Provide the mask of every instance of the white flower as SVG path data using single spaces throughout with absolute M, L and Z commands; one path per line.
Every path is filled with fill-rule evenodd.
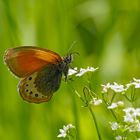
M 110 87 L 111 85 L 112 84 L 108 83 L 105 85 L 101 85 L 103 88 L 103 93 L 106 93 Z
M 62 129 L 58 130 L 60 131 L 60 134 L 56 137 L 60 137 L 65 138 L 67 134 L 65 133 L 67 132 Z
M 138 113 L 138 109 L 137 109 L 130 107 L 131 108 L 126 108 L 123 110 L 126 114 L 127 115 L 131 115 L 132 117 L 136 117 Z
M 96 106 L 102 103 L 102 100 L 101 99 L 93 98 L 90 102 L 90 104 L 92 104 Z
M 82 77 L 81 76 L 88 72 L 93 72 L 97 70 L 99 68 L 87 67 L 87 69 L 80 68 L 79 72 L 75 75 L 78 77 Z
M 64 124 L 63 129 L 59 129 L 60 135 L 59 133 L 57 137 L 61 137 L 64 138 L 67 136 L 69 129 L 74 128 L 76 127 L 71 124 L 69 124 L 65 126 Z
M 133 79 L 135 83 L 135 88 L 140 88 L 140 79 L 133 78 Z
M 110 122 L 111 128 L 113 131 L 118 129 L 120 126 L 117 122 Z
M 129 126 L 129 131 L 132 132 L 137 132 L 135 131 L 139 132 L 140 130 L 140 125 L 139 120 L 135 120 L 135 122 L 130 125 Z
M 117 140 L 125 140 L 126 138 L 127 137 L 117 136 L 114 138 Z
M 140 108 L 136 108 L 135 110 L 138 117 L 139 115 L 140 117 Z
M 127 122 L 136 122 L 138 116 L 140 116 L 140 108 L 135 108 L 137 109 L 133 108 L 127 108 L 123 110 L 126 114 L 124 117 L 124 121 Z
M 76 67 L 72 69 L 69 69 L 68 74 L 68 76 L 75 75 L 76 77 L 80 77 L 86 73 L 89 72 L 93 72 L 97 70 L 98 68 L 89 67 L 89 65 L 86 69 L 82 68 L 79 69 Z
M 133 78 L 133 82 L 131 82 L 127 84 L 126 85 L 127 89 L 131 86 L 133 86 L 133 84 L 135 88 L 140 88 L 140 79 Z
M 126 90 L 123 85 L 120 85 L 115 82 L 114 81 L 114 85 L 110 86 L 112 87 L 110 88 L 116 92 L 122 92 Z
M 134 121 L 134 119 L 130 114 L 126 114 L 128 115 L 124 116 L 124 122 L 131 123 L 135 122 Z
M 113 109 L 118 107 L 117 103 L 112 103 L 109 107 L 108 105 L 108 109 Z
M 124 102 L 122 101 L 118 101 L 117 104 L 119 107 L 123 107 L 124 106 Z
M 127 108 L 123 109 L 123 110 L 126 114 L 131 113 L 131 114 L 136 110 L 134 108 L 131 107 Z
M 124 106 L 124 102 L 120 101 L 119 101 L 115 103 L 112 103 L 109 107 L 108 105 L 108 109 L 113 109 L 119 107 L 123 107 Z
M 139 122 L 137 118 L 138 117 L 140 116 L 140 108 L 136 108 L 136 109 L 131 107 L 129 108 L 125 108 L 123 111 L 125 112 L 124 121 L 124 122 L 137 124 L 139 127 L 138 123 L 139 125 Z
M 133 108 L 126 108 L 122 111 L 124 111 L 126 115 L 124 117 L 124 122 L 130 123 L 128 122 L 133 123 L 134 122 L 137 115 L 135 109 Z
M 69 76 L 73 75 L 77 73 L 77 67 L 76 67 L 72 69 L 69 69 L 68 72 L 68 76 Z
M 126 91 L 130 88 L 128 87 L 134 86 L 136 88 L 140 88 L 140 79 L 133 78 L 133 82 L 131 82 L 125 85 L 126 86 L 117 83 L 115 82 L 112 84 L 108 83 L 105 85 L 100 85 L 103 87 L 102 92 L 104 93 L 108 92 L 109 88 L 110 89 L 117 93 L 121 93 L 124 94 L 125 92 Z
M 103 100 L 99 99 L 94 101 L 94 105 L 96 106 L 102 103 L 102 101 Z
M 68 129 L 73 128 L 74 128 L 76 127 L 71 124 L 69 124 L 67 125 Z
M 126 90 L 123 85 L 120 85 L 115 82 L 114 83 L 114 84 L 107 83 L 107 85 L 101 85 L 103 88 L 103 92 L 105 92 L 103 93 L 108 92 L 109 89 L 113 90 L 113 91 L 118 93 L 126 91 Z

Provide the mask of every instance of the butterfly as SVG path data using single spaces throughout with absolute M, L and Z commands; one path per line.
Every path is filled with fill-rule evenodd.
M 6 64 L 10 70 L 13 74 L 20 78 L 20 81 L 18 85 L 18 89 L 20 94 L 23 99 L 29 102 L 33 103 L 37 103 L 48 102 L 51 98 L 52 97 L 54 92 L 55 92 L 59 89 L 61 81 L 62 75 L 64 74 L 66 80 L 70 64 L 72 61 L 72 54 L 67 55 L 66 57 L 62 57 L 58 54 L 50 50 L 37 47 L 33 46 L 22 46 L 15 48 L 11 48 L 6 51 L 4 55 L 4 60 Z

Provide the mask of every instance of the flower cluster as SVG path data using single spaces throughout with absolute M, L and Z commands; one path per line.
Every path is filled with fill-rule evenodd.
M 135 101 L 136 98 L 135 93 L 133 89 L 137 89 L 140 88 L 140 79 L 133 78 L 132 82 L 129 83 L 124 85 L 119 84 L 114 82 L 113 84 L 107 83 L 106 85 L 102 85 L 103 88 L 102 91 L 104 93 L 107 93 L 108 96 L 109 91 L 113 90 L 112 91 L 113 95 L 111 101 L 110 99 L 111 103 L 109 106 L 106 107 L 109 109 L 113 112 L 115 116 L 117 116 L 116 121 L 117 122 L 110 122 L 111 128 L 115 133 L 115 139 L 118 140 L 123 140 L 127 139 L 127 134 L 134 133 L 132 134 L 140 132 L 140 108 L 131 108 L 133 107 L 124 108 L 124 101 L 113 102 L 114 99 L 117 94 L 115 93 L 122 93 L 124 95 L 125 99 L 128 99 L 128 101 Z M 127 92 L 130 93 L 127 90 L 132 87 L 133 87 L 131 91 L 132 91 L 130 95 L 129 97 L 127 93 Z M 107 106 L 109 103 L 107 99 L 103 101 L 107 102 L 106 103 Z M 123 114 L 123 118 L 122 116 L 119 117 L 120 114 L 119 113 L 121 113 Z M 117 109 L 115 108 L 121 109 L 119 110 L 114 110 L 112 109 Z M 118 108 L 119 107 L 123 107 L 123 108 Z M 118 114 L 119 115 L 116 115 L 117 112 Z M 137 135 L 136 137 L 139 139 Z M 119 119 L 121 121 L 118 121 Z M 106 94 L 102 94 L 104 95 Z M 106 96 L 102 96 L 104 97 Z
M 60 133 L 60 135 L 59 133 L 57 137 L 59 137 L 60 139 L 60 137 L 64 138 L 68 136 L 69 134 L 69 130 L 74 128 L 76 127 L 71 124 L 69 124 L 65 126 L 64 124 L 63 129 L 59 129 Z
M 115 82 L 114 83 L 114 84 L 107 83 L 106 85 L 100 85 L 103 87 L 103 91 L 101 92 L 105 93 L 108 92 L 109 89 L 113 90 L 113 91 L 118 93 L 126 91 L 126 88 L 124 88 L 124 85 L 121 85 Z
M 126 140 L 126 137 L 125 136 L 121 136 L 119 135 L 114 138 L 117 140 Z
M 87 87 L 83 88 L 83 92 L 84 96 L 81 96 L 76 90 L 74 91 L 78 96 L 84 103 L 84 107 L 86 107 L 90 108 L 91 106 L 88 105 L 92 105 L 96 106 L 99 105 L 103 102 L 104 102 L 106 106 L 110 111 L 116 120 L 116 121 L 110 123 L 111 128 L 115 135 L 115 139 L 118 140 L 126 140 L 130 133 L 132 134 L 132 132 L 137 132 L 136 133 L 140 132 L 140 108 L 131 108 L 133 107 L 128 108 L 124 108 L 124 103 L 122 99 L 121 97 L 121 99 L 122 101 L 116 101 L 116 95 L 120 95 L 125 98 L 125 99 L 131 103 L 133 103 L 137 98 L 136 93 L 134 89 L 136 89 L 140 88 L 140 79 L 132 78 L 134 79 L 130 82 L 126 84 L 122 85 L 115 82 L 113 84 L 109 83 L 108 83 L 105 85 L 101 85 L 102 87 L 102 99 L 97 98 L 100 96 L 97 94 L 96 94 Z M 69 69 L 68 74 L 68 76 L 73 76 L 80 77 L 89 72 L 93 72 L 97 70 L 99 68 L 88 67 L 85 69 L 81 68 L 79 69 L 76 67 L 72 69 Z M 74 126 L 70 124 L 71 125 L 63 126 L 63 129 L 60 129 L 60 134 L 56 137 L 62 137 L 64 138 L 70 136 L 70 131 L 68 131 L 72 128 L 74 128 Z M 133 136 L 136 137 L 138 139 L 140 139 L 138 135 Z M 121 93 L 122 94 L 117 94 L 117 93 Z M 112 93 L 112 95 L 109 94 Z M 126 94 L 129 93 L 131 94 Z M 94 114 L 93 117 L 94 119 Z
M 140 117 L 140 108 L 135 108 L 137 109 L 133 108 L 127 108 L 123 110 L 125 112 L 124 121 L 125 122 L 127 123 L 129 127 L 128 128 L 129 131 L 132 132 L 140 132 L 140 123 L 138 118 Z
M 123 101 L 119 101 L 116 103 L 112 103 L 109 107 L 108 105 L 108 109 L 113 109 L 119 107 L 123 107 L 124 106 L 124 102 Z
M 133 78 L 133 81 L 127 84 L 126 85 L 127 90 L 130 86 L 134 86 L 136 88 L 140 88 L 140 79 Z
M 93 98 L 90 102 L 90 104 L 94 105 L 95 106 L 96 106 L 102 103 L 102 100 L 101 99 Z
M 127 108 L 123 109 L 123 110 L 125 114 L 123 117 L 123 121 L 119 123 L 117 122 L 110 122 L 111 128 L 114 132 L 115 131 L 119 130 L 119 132 L 130 132 L 128 133 L 136 132 L 140 132 L 140 120 L 139 122 L 140 114 L 140 108 L 136 108 L 136 109 L 131 107 L 129 108 Z M 116 139 L 116 140 L 120 140 L 122 139 L 120 138 L 124 136 L 117 136 Z
M 119 130 L 123 129 L 123 125 L 122 125 L 117 122 L 110 122 L 111 128 L 112 130 L 117 132 L 117 130 Z M 119 134 L 114 138 L 117 140 L 125 140 L 126 138 L 126 136 L 122 136 Z M 116 132 L 116 134 L 117 134 L 117 133 Z
M 118 129 L 120 126 L 117 122 L 110 122 L 111 128 L 113 131 Z
M 72 69 L 69 69 L 68 74 L 68 76 L 75 75 L 76 77 L 80 77 L 84 75 L 85 73 L 89 72 L 93 72 L 97 70 L 99 68 L 87 67 L 86 69 L 82 68 L 79 69 L 76 67 Z
M 110 89 L 115 92 L 118 93 L 124 93 L 132 86 L 134 86 L 136 88 L 140 88 L 140 79 L 133 78 L 133 81 L 125 85 L 122 85 L 115 82 L 112 84 L 108 83 L 105 85 L 100 85 L 103 87 L 102 92 L 105 93 L 109 91 L 109 89 Z

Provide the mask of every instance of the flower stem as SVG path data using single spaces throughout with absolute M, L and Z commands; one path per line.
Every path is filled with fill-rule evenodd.
M 114 94 L 113 92 L 113 98 L 112 96 L 111 103 L 112 103 L 116 95 L 116 91 Z
M 112 114 L 118 123 L 118 120 L 113 110 L 110 110 Z
M 101 136 L 99 131 L 96 119 L 94 114 L 90 106 L 88 106 L 88 108 L 91 114 L 94 121 L 97 132 L 98 136 L 98 139 L 101 140 Z

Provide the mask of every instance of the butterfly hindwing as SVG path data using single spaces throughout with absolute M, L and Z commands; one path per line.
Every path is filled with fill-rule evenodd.
M 45 96 L 40 92 L 38 91 L 35 84 L 34 83 L 35 79 L 37 75 L 37 72 L 34 73 L 27 77 L 23 79 L 22 78 L 18 86 L 19 90 L 19 92 L 22 98 L 27 101 L 30 102 L 38 103 L 45 102 L 49 101 L 51 99 L 52 95 L 50 94 L 46 96 Z
M 33 73 L 27 77 L 22 79 L 21 80 L 19 84 L 19 90 L 20 94 L 24 100 L 29 101 L 27 102 L 32 102 L 37 103 L 46 102 L 50 100 L 54 92 L 59 88 L 61 81 L 62 74 L 61 70 L 60 70 L 58 65 L 50 64 L 43 68 L 39 71 Z

